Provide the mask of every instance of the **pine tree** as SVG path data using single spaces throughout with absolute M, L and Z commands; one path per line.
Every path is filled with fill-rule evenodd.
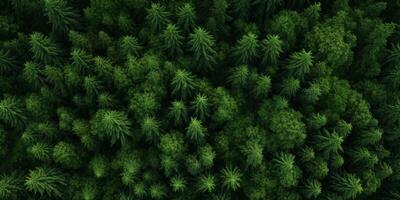
M 238 63 L 245 64 L 250 63 L 250 62 L 255 60 L 258 56 L 259 44 L 258 45 L 259 42 L 256 35 L 252 33 L 247 33 L 249 34 L 244 35 L 237 43 L 234 50 L 234 56 L 238 59 Z
M 49 197 L 61 197 L 63 192 L 61 191 L 62 187 L 66 185 L 64 176 L 61 173 L 54 169 L 42 167 L 38 167 L 33 170 L 30 170 L 29 174 L 26 178 L 25 183 L 26 188 L 31 192 L 38 193 L 41 195 L 46 195 Z
M 91 65 L 92 63 L 93 57 L 84 50 L 80 49 L 74 49 L 71 53 L 72 66 L 75 71 L 81 73 L 79 74 L 83 74 L 89 70 L 90 70 Z
M 205 95 L 198 94 L 192 102 L 192 109 L 194 110 L 194 114 L 197 118 L 201 120 L 205 120 L 205 119 L 208 115 L 209 100 L 208 99 Z
M 310 51 L 306 52 L 304 49 L 299 52 L 296 52 L 292 54 L 288 62 L 287 67 L 289 74 L 296 77 L 301 78 L 305 77 L 303 76 L 310 72 L 311 69 L 310 68 L 313 64 L 313 57 L 311 52 Z
M 177 19 L 177 23 L 180 27 L 181 25 L 182 30 L 186 32 L 190 32 L 195 25 L 196 18 L 196 14 L 194 9 L 192 5 L 188 3 L 184 3 L 181 7 L 178 8 L 177 13 L 178 21 Z
M 59 62 L 59 58 L 61 54 L 61 50 L 57 47 L 58 46 L 52 42 L 49 38 L 41 33 L 35 32 L 30 35 L 30 39 L 31 51 L 33 54 L 33 58 L 37 61 L 41 62 L 45 64 L 50 64 L 57 63 Z
M 105 136 L 111 138 L 111 144 L 115 144 L 118 140 L 119 141 L 124 144 L 127 138 L 127 137 L 131 135 L 131 123 L 125 113 L 119 111 L 109 110 L 99 110 L 96 114 L 92 121 L 91 125 L 93 133 L 101 137 Z
M 212 147 L 208 145 L 204 146 L 199 149 L 199 158 L 202 165 L 204 167 L 208 169 L 209 169 L 213 166 L 215 158 L 216 158 L 216 154 Z
M 303 190 L 302 188 L 304 196 L 308 199 L 312 199 L 317 197 L 321 194 L 322 190 L 322 186 L 320 182 L 317 180 L 313 179 L 309 179 L 304 183 Z
M 272 81 L 270 77 L 271 76 L 265 75 L 260 75 L 258 76 L 257 76 L 255 81 L 255 85 L 253 89 L 253 93 L 258 97 L 267 97 L 267 96 L 271 89 L 272 85 Z
M 167 195 L 165 186 L 164 186 L 160 184 L 154 184 L 156 185 L 151 185 L 149 189 L 150 197 L 153 199 L 162 199 L 166 197 Z
M 352 174 L 347 174 L 347 173 L 343 175 L 337 175 L 333 176 L 332 181 L 332 185 L 331 185 L 333 189 L 346 199 L 355 199 L 363 190 L 361 183 L 361 180 L 354 175 Z
M 222 173 L 223 185 L 229 189 L 233 191 L 238 190 L 236 189 L 240 188 L 241 180 L 242 175 L 240 171 L 237 167 L 225 167 L 222 171 Z
M 6 175 L 7 174 L 2 174 L 0 177 L 0 199 L 16 199 L 18 192 L 20 192 L 22 190 L 21 185 L 22 185 L 22 181 L 16 174 L 12 174 Z
M 15 62 L 13 58 L 11 56 L 10 58 L 9 52 L 0 51 L 0 75 L 4 75 L 11 71 L 15 69 Z
M 66 1 L 62 0 L 45 0 L 44 3 L 44 9 L 45 13 L 48 18 L 49 21 L 52 25 L 53 31 L 64 32 L 68 32 L 71 27 L 77 23 L 76 19 L 78 16 L 73 10 L 72 8 L 68 6 Z
M 171 56 L 177 56 L 181 55 L 183 51 L 181 49 L 183 37 L 180 34 L 180 30 L 173 24 L 168 24 L 161 36 L 162 44 L 164 50 Z
M 199 27 L 194 30 L 194 32 L 190 34 L 189 39 L 190 50 L 194 53 L 194 59 L 198 66 L 203 66 L 203 64 L 206 69 L 211 67 L 209 66 L 215 62 L 214 56 L 217 52 L 212 48 L 214 48 L 215 42 L 214 38 L 206 31 L 203 28 Z
M 190 122 L 188 127 L 186 129 L 187 135 L 190 139 L 191 140 L 195 142 L 199 142 L 202 141 L 205 136 L 206 132 L 206 128 L 203 125 L 201 121 L 195 118 L 192 118 Z
M 317 135 L 316 137 L 316 141 L 315 143 L 317 148 L 322 151 L 327 155 L 332 154 L 336 154 L 343 151 L 342 144 L 344 140 L 343 137 L 339 136 L 336 132 L 329 133 L 329 132 L 325 130 L 323 135 Z
M 27 118 L 23 110 L 20 106 L 16 97 L 6 97 L 0 101 L 0 121 L 15 128 L 20 128 L 24 125 Z
M 300 82 L 299 80 L 292 77 L 290 77 L 288 78 L 283 80 L 281 86 L 281 94 L 287 97 L 291 97 L 295 95 L 300 88 Z
M 176 176 L 176 177 L 171 178 L 170 184 L 172 188 L 173 191 L 176 192 L 181 192 L 185 191 L 187 187 L 187 183 L 185 179 L 184 178 L 180 176 Z
M 153 3 L 149 9 L 147 9 L 147 13 L 146 20 L 149 24 L 152 30 L 155 31 L 159 31 L 163 29 L 167 24 L 169 20 L 168 19 L 168 18 L 170 14 L 163 5 L 161 5 L 157 3 Z
M 184 99 L 189 96 L 190 96 L 195 86 L 194 77 L 191 73 L 185 70 L 177 70 L 173 79 L 171 83 L 173 87 L 173 89 L 172 93 L 181 97 Z
M 249 78 L 249 70 L 247 66 L 246 65 L 243 65 L 236 67 L 232 70 L 231 74 L 228 79 L 229 82 L 232 83 L 233 86 L 238 89 L 243 88 L 245 87 L 248 82 Z
M 216 187 L 215 179 L 213 175 L 202 175 L 198 178 L 198 182 L 197 184 L 198 190 L 202 192 L 206 192 L 210 193 L 214 191 Z
M 283 42 L 281 40 L 279 36 L 275 35 L 267 35 L 266 39 L 263 40 L 261 44 L 261 50 L 262 54 L 261 55 L 263 56 L 262 63 L 269 64 L 277 64 L 278 60 L 280 56 L 283 52 L 283 48 L 282 46 Z
M 142 132 L 146 137 L 148 141 L 155 141 L 159 139 L 160 131 L 160 126 L 158 121 L 153 117 L 145 117 L 143 120 L 141 127 L 142 131 Z
M 89 167 L 95 176 L 97 178 L 101 178 L 106 176 L 108 172 L 109 168 L 108 160 L 105 156 L 101 155 L 95 155 L 91 160 L 89 164 Z
M 187 113 L 187 109 L 183 101 L 173 101 L 168 113 L 169 117 L 173 120 L 174 124 L 179 125 L 186 122 L 188 120 Z
M 28 62 L 24 64 L 23 74 L 22 75 L 24 80 L 28 82 L 33 88 L 39 88 L 40 85 L 44 82 L 44 78 L 42 76 L 42 72 L 38 65 L 36 63 L 30 62 Z
M 258 166 L 262 163 L 263 159 L 263 147 L 256 141 L 247 141 L 245 145 L 241 148 L 241 152 L 246 156 L 246 164 L 249 166 L 257 167 Z
M 56 162 L 61 164 L 68 168 L 70 168 L 77 169 L 82 163 L 82 158 L 79 151 L 77 149 L 74 145 L 63 141 L 60 142 L 54 146 L 53 151 L 53 158 Z
M 132 36 L 124 36 L 121 40 L 121 46 L 120 44 L 121 50 L 124 54 L 124 55 L 128 55 L 139 56 L 139 54 L 143 47 L 141 45 L 136 37 Z
M 276 171 L 275 170 L 278 179 L 281 184 L 285 187 L 289 187 L 297 185 L 299 179 L 301 175 L 301 171 L 299 169 L 295 164 L 294 159 L 295 157 L 291 154 L 285 153 L 281 153 L 273 160 Z
M 42 161 L 49 161 L 51 157 L 51 147 L 47 144 L 43 142 L 38 142 L 29 148 L 28 151 L 34 158 L 39 160 Z

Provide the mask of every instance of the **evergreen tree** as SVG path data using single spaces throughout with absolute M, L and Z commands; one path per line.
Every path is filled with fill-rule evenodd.
M 15 128 L 21 127 L 25 124 L 26 117 L 23 110 L 19 104 L 18 105 L 18 100 L 14 97 L 6 97 L 0 101 L 0 119 L 2 122 Z
M 92 121 L 91 125 L 93 133 L 101 137 L 109 137 L 111 140 L 111 144 L 113 144 L 120 140 L 124 144 L 127 138 L 127 137 L 131 135 L 131 123 L 125 113 L 119 111 L 109 110 L 99 110 L 96 114 Z
M 177 55 L 178 56 L 182 53 L 182 49 L 181 49 L 183 37 L 180 34 L 180 32 L 178 28 L 173 24 L 168 24 L 161 36 L 161 39 L 163 44 L 163 48 L 169 55 L 173 56 Z
M 171 83 L 173 87 L 173 89 L 172 93 L 176 95 L 178 94 L 180 97 L 185 98 L 188 96 L 190 96 L 195 86 L 194 77 L 191 73 L 185 70 L 177 70 L 173 79 Z
M 205 136 L 206 132 L 206 128 L 203 126 L 201 121 L 195 118 L 192 118 L 186 130 L 187 135 L 190 139 L 191 140 L 195 142 L 199 142 L 202 141 Z
M 58 46 L 52 42 L 49 38 L 41 33 L 35 32 L 30 35 L 30 40 L 31 50 L 34 59 L 45 64 L 50 64 L 59 62 L 59 57 L 61 53 L 61 50 L 57 47 Z
M 76 19 L 78 16 L 73 10 L 72 8 L 68 6 L 66 1 L 62 0 L 48 0 L 44 1 L 44 9 L 45 13 L 48 18 L 49 21 L 52 26 L 53 31 L 66 32 L 74 25 L 76 24 Z
M 258 57 L 258 54 L 259 42 L 256 35 L 252 33 L 249 33 L 245 35 L 238 41 L 234 51 L 234 56 L 238 58 L 238 63 L 242 63 L 245 64 L 250 62 L 254 60 Z
M 30 191 L 34 193 L 37 193 L 41 195 L 46 195 L 49 197 L 61 197 L 63 193 L 61 189 L 63 188 L 60 188 L 66 185 L 64 178 L 64 176 L 54 169 L 42 167 L 38 167 L 30 171 L 28 176 L 26 177 L 25 184 L 26 188 Z
M 149 9 L 147 10 L 147 14 L 146 19 L 150 26 L 152 30 L 157 31 L 159 31 L 163 29 L 167 24 L 169 20 L 168 19 L 168 18 L 170 14 L 165 8 L 164 6 L 157 3 L 153 3 Z
M 182 29 L 186 32 L 190 32 L 191 30 L 195 25 L 196 18 L 196 14 L 194 9 L 192 5 L 188 3 L 186 3 L 179 7 L 177 11 L 177 15 L 178 19 L 177 20 L 177 24 L 182 27 Z
M 332 188 L 337 192 L 345 199 L 355 199 L 363 190 L 360 179 L 355 176 L 356 175 L 350 174 L 345 174 L 343 175 L 337 175 L 333 176 L 332 181 Z
M 311 69 L 310 68 L 313 64 L 313 57 L 311 53 L 312 52 L 307 52 L 303 49 L 302 51 L 292 54 L 288 62 L 287 68 L 290 75 L 297 77 L 302 78 L 308 73 L 309 73 Z
M 205 66 L 206 69 L 211 67 L 209 66 L 215 62 L 215 58 L 214 57 L 216 53 L 214 49 L 215 41 L 213 37 L 206 31 L 203 28 L 199 27 L 194 30 L 194 32 L 190 34 L 189 39 L 190 50 L 194 53 L 194 59 L 196 63 L 200 66 Z
M 280 56 L 283 52 L 282 45 L 283 42 L 281 40 L 279 36 L 275 35 L 267 35 L 266 39 L 263 40 L 261 44 L 261 50 L 262 54 L 261 54 L 263 57 L 262 62 L 266 64 L 277 64 L 278 60 Z

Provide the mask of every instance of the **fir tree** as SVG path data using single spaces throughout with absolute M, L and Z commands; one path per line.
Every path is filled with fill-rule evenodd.
M 74 25 L 76 24 L 76 19 L 78 16 L 73 10 L 72 8 L 68 6 L 66 1 L 62 0 L 48 0 L 44 1 L 44 9 L 45 13 L 48 18 L 49 21 L 52 26 L 53 31 L 66 32 Z
M 194 32 L 190 34 L 189 39 L 190 50 L 194 53 L 194 59 L 195 61 L 198 65 L 206 68 L 206 69 L 211 67 L 209 66 L 215 62 L 214 54 L 215 56 L 216 52 L 214 49 L 215 41 L 213 37 L 206 31 L 203 28 L 199 27 L 194 30 Z
M 63 188 L 60 188 L 66 185 L 64 178 L 64 176 L 54 169 L 42 167 L 38 167 L 33 170 L 30 170 L 29 174 L 26 178 L 25 183 L 26 188 L 27 187 L 28 191 L 42 195 L 46 195 L 49 197 L 61 197 L 63 193 L 61 189 Z

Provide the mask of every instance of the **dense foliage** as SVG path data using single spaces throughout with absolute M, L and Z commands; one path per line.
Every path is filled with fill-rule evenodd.
M 339 200 L 355 199 L 400 200 L 400 0 L 160 0 L 0 0 L 0 200 L 63 199 L 67 200 L 200 199 L 223 200 L 295 200 L 306 199 Z

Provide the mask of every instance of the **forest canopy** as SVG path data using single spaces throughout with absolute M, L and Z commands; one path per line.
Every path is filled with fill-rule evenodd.
M 38 0 L 0 0 L 0 200 L 134 200 L 138 199 L 173 200 L 303 200 L 400 200 L 400 0 Z

